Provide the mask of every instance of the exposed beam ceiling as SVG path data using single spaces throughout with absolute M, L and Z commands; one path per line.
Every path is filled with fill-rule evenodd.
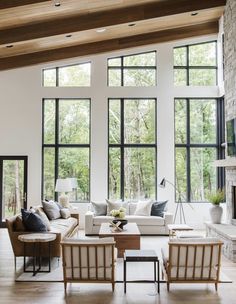
M 28 0 L 16 1 L 0 1 L 0 70 L 46 62 L 59 59 L 74 57 L 82 55 L 98 53 L 135 46 L 179 39 L 194 36 L 218 32 L 217 22 L 222 14 L 226 0 L 155 0 L 113 0 L 107 1 L 95 0 L 60 0 L 61 6 L 56 8 L 53 1 L 44 0 L 32 1 Z M 106 33 L 97 33 L 97 29 L 106 28 Z M 191 16 L 194 11 L 198 15 Z M 128 26 L 135 23 L 133 27 Z
M 68 58 L 93 54 L 96 53 L 96 54 L 111 51 L 123 49 L 150 44 L 171 41 L 195 36 L 204 35 L 214 34 L 218 32 L 218 21 L 198 25 L 188 26 L 181 28 L 172 29 L 160 31 L 144 34 L 127 37 L 118 39 L 114 39 L 103 41 L 91 43 L 83 44 L 71 47 L 66 47 L 54 50 L 52 50 L 17 56 L 5 58 L 0 59 L 0 70 L 4 70 L 9 69 L 16 67 L 21 67 L 31 65 Z
M 33 4 L 45 2 L 50 2 L 50 0 L 1 0 L 0 3 L 0 9 L 4 9 L 16 7 L 21 6 Z

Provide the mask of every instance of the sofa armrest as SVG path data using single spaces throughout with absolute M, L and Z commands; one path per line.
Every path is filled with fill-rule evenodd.
M 162 218 L 164 218 L 166 233 L 169 234 L 168 225 L 173 223 L 173 214 L 168 212 L 164 212 L 164 217 Z
M 91 211 L 87 211 L 85 215 L 85 235 L 87 235 L 92 234 L 93 222 L 94 213 Z

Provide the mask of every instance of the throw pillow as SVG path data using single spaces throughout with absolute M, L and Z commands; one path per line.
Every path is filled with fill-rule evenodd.
M 22 231 L 26 231 L 26 229 L 22 220 L 22 216 L 20 215 L 18 215 L 15 220 L 14 223 L 14 231 L 18 232 Z
M 53 220 L 57 219 L 61 217 L 60 210 L 57 204 L 53 201 L 48 202 L 44 201 L 42 203 L 44 211 L 49 219 L 49 220 Z
M 152 204 L 152 201 L 140 201 L 137 203 L 137 207 L 135 211 L 134 215 L 146 216 L 150 216 Z
M 60 213 L 62 218 L 65 219 L 69 218 L 71 215 L 70 210 L 67 208 L 62 208 L 61 210 L 60 208 Z
M 43 221 L 39 215 L 23 209 L 21 209 L 22 217 L 23 222 L 25 226 L 28 231 L 40 232 L 44 232 L 47 231 L 47 228 Z
M 126 212 L 128 208 L 128 204 L 127 202 L 117 201 L 113 202 L 108 200 L 109 199 L 106 199 L 107 205 L 107 215 L 110 215 L 110 212 L 115 209 L 116 210 L 120 209 L 122 207 L 126 209 Z
M 155 216 L 164 217 L 164 211 L 166 210 L 166 206 L 168 201 L 159 201 L 161 202 L 155 201 L 157 202 L 153 202 L 151 210 L 151 216 Z
M 50 222 L 47 216 L 44 211 L 43 211 L 38 208 L 37 210 L 36 208 L 35 214 L 38 214 L 39 215 L 46 226 L 48 231 L 52 230 L 51 229 Z
M 91 201 L 92 206 L 94 213 L 95 216 L 100 216 L 107 215 L 107 203 L 103 202 L 95 202 Z

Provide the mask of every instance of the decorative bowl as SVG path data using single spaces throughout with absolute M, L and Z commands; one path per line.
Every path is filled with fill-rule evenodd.
M 119 226 L 122 230 L 123 228 L 128 222 L 128 221 L 129 220 L 125 219 L 116 218 L 111 221 L 115 224 L 118 222 L 122 222 L 121 223 Z

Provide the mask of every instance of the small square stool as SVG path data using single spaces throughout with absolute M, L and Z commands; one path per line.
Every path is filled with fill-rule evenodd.
M 125 250 L 124 257 L 124 293 L 126 293 L 126 283 L 127 285 L 126 276 L 126 267 L 127 262 L 153 262 L 154 266 L 154 280 L 147 280 L 139 281 L 141 280 L 132 281 L 128 281 L 128 283 L 133 283 L 137 282 L 142 283 L 157 283 L 157 289 L 159 294 L 160 292 L 160 278 L 159 261 L 158 257 L 155 251 L 153 250 Z

